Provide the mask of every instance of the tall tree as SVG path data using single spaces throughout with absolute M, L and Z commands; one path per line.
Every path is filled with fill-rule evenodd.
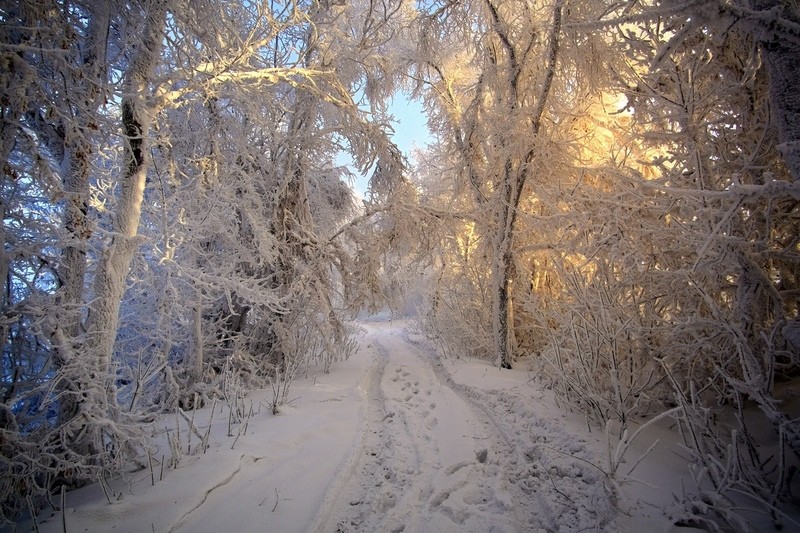
M 441 134 L 458 154 L 465 180 L 473 190 L 477 204 L 489 216 L 490 224 L 478 230 L 492 242 L 492 332 L 499 365 L 510 369 L 514 352 L 513 323 L 514 233 L 521 197 L 527 181 L 534 179 L 542 149 L 539 136 L 548 108 L 547 102 L 557 70 L 563 3 L 538 4 L 485 1 L 431 6 L 422 21 L 423 62 L 420 66 L 420 81 L 433 86 L 439 100 L 431 105 L 442 106 Z M 451 35 L 469 35 L 469 45 L 462 60 L 468 64 L 469 76 L 463 77 L 463 68 L 453 62 Z M 471 16 L 477 16 L 478 24 L 474 23 Z M 468 90 L 463 83 L 471 83 Z
M 400 2 L 381 6 L 292 3 L 157 0 L 123 4 L 18 3 L 2 11 L 3 52 L 2 195 L 4 248 L 0 271 L 5 276 L 2 428 L 3 434 L 3 518 L 18 507 L 24 494 L 45 495 L 54 485 L 76 483 L 122 467 L 144 439 L 136 426 L 144 412 L 197 405 L 192 398 L 220 394 L 226 380 L 261 385 L 314 361 L 327 365 L 352 350 L 343 317 L 348 306 L 341 295 L 364 292 L 348 239 L 362 235 L 339 227 L 353 214 L 346 171 L 334 163 L 338 151 L 348 151 L 363 172 L 395 151 L 383 125 L 371 122 L 368 105 L 381 114 L 380 97 L 392 92 L 395 81 L 385 46 L 405 13 Z M 277 364 L 290 359 L 291 370 Z

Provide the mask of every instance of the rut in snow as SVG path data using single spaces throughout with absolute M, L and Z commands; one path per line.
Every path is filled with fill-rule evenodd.
M 538 418 L 524 405 L 532 400 L 505 391 L 481 392 L 454 382 L 430 350 L 411 342 L 400 327 L 387 324 L 370 324 L 363 342 L 371 350 L 372 364 L 365 386 L 367 394 L 367 412 L 360 447 L 355 451 L 352 462 L 329 491 L 326 506 L 318 517 L 318 532 L 386 531 L 556 531 L 601 530 L 614 514 L 598 471 L 590 465 L 591 459 L 583 443 L 552 422 Z

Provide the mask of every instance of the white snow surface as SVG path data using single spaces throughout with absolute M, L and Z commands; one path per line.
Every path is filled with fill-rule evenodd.
M 175 469 L 169 466 L 171 453 L 165 437 L 167 428 L 175 436 L 176 415 L 166 416 L 159 424 L 161 446 L 151 456 L 153 465 L 111 482 L 105 492 L 98 483 L 67 494 L 65 511 L 39 517 L 41 532 L 62 532 L 64 520 L 68 531 L 161 532 L 314 532 L 674 531 L 664 512 L 686 473 L 686 463 L 666 426 L 655 426 L 628 450 L 628 463 L 637 467 L 612 500 L 609 489 L 614 485 L 603 472 L 609 462 L 605 432 L 589 427 L 579 415 L 557 405 L 526 369 L 500 370 L 483 361 L 441 360 L 428 342 L 405 321 L 362 322 L 358 352 L 327 374 L 310 372 L 291 386 L 290 403 L 274 416 L 268 405 L 272 390 L 253 391 L 247 396 L 254 409 L 249 421 L 229 426 L 227 404 L 218 401 L 212 420 L 211 405 L 194 413 L 194 426 L 201 437 L 212 422 L 208 449 L 203 453 L 197 433 L 190 437 L 186 420 L 180 419 L 182 455 Z M 664 440 L 637 465 L 636 461 L 658 436 Z

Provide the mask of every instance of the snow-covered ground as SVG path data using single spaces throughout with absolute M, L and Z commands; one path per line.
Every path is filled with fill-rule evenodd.
M 218 401 L 212 419 L 211 406 L 193 413 L 194 433 L 185 419 L 169 416 L 159 425 L 161 446 L 148 461 L 154 465 L 103 486 L 97 484 L 66 494 L 66 511 L 39 517 L 42 532 L 77 531 L 141 532 L 146 531 L 388 532 L 589 531 L 670 531 L 674 529 L 664 512 L 687 472 L 674 437 L 665 427 L 655 426 L 631 445 L 616 481 L 607 477 L 609 459 L 605 432 L 589 427 L 581 417 L 557 405 L 526 370 L 501 371 L 482 361 L 441 361 L 427 342 L 404 321 L 363 322 L 359 350 L 349 361 L 335 365 L 330 374 L 312 373 L 294 383 L 289 396 L 293 401 L 274 416 L 269 407 L 272 390 L 253 391 L 244 403 L 247 414 L 239 423 L 229 424 L 229 405 Z M 173 469 L 167 435 L 178 441 L 176 422 L 180 424 L 181 457 Z M 662 442 L 637 464 L 657 436 Z M 201 442 L 211 422 L 206 453 Z M 635 465 L 632 476 L 623 475 Z

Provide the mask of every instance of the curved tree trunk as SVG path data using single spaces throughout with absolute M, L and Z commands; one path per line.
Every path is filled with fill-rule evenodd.
M 90 316 L 87 325 L 90 347 L 97 360 L 96 367 L 99 372 L 108 373 L 118 328 L 120 304 L 125 290 L 125 282 L 131 262 L 141 242 L 137 237 L 144 191 L 150 160 L 145 142 L 155 111 L 148 99 L 148 86 L 160 55 L 167 11 L 168 0 L 158 0 L 151 3 L 139 45 L 125 75 L 124 92 L 122 100 L 122 124 L 125 137 L 124 158 L 124 170 L 120 182 L 120 195 L 113 223 L 113 238 L 100 259 L 94 283 L 95 296 L 90 308 Z

